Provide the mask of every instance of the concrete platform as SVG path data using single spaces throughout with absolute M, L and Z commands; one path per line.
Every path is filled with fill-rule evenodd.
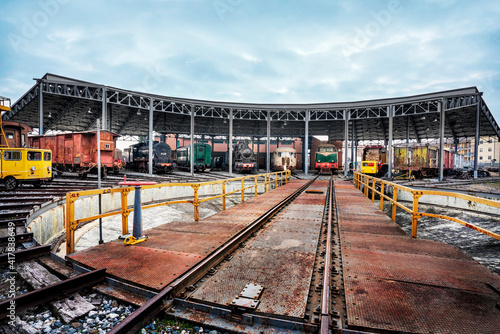
M 155 290 L 160 290 L 184 273 L 217 248 L 260 216 L 305 184 L 306 180 L 293 180 L 288 184 L 248 200 L 244 203 L 204 219 L 199 222 L 190 221 L 169 223 L 143 232 L 149 238 L 144 242 L 130 246 L 124 245 L 122 240 L 115 240 L 71 254 L 67 258 L 71 261 L 88 268 L 94 269 L 107 268 L 107 273 L 120 279 Z
M 336 198 L 338 207 L 348 328 L 362 330 L 390 331 L 408 333 L 498 333 L 500 326 L 500 295 L 487 286 L 500 287 L 500 276 L 494 273 L 454 247 L 439 242 L 410 238 L 385 214 L 348 181 L 335 181 Z

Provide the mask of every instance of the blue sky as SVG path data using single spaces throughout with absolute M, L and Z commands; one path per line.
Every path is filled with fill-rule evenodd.
M 10 97 L 14 102 L 34 84 L 33 78 L 39 78 L 47 72 L 121 88 L 187 98 L 242 102 L 297 103 L 342 102 L 411 95 L 449 89 L 476 86 L 484 93 L 484 99 L 499 122 L 500 115 L 500 2 L 494 1 L 423 0 L 419 1 L 387 0 L 378 1 L 232 0 L 151 0 L 147 1 L 47 0 L 2 0 L 0 22 L 2 50 L 0 54 L 0 95 Z

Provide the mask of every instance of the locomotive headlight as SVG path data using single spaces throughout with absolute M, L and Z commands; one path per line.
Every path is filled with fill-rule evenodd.
M 35 171 L 36 169 L 35 165 L 34 167 L 33 165 L 31 168 L 31 171 Z
M 51 171 L 52 169 L 52 167 L 50 166 L 48 166 L 48 171 Z

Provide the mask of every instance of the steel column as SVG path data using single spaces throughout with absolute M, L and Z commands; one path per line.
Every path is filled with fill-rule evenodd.
M 478 153 L 478 147 L 480 138 L 479 134 L 480 130 L 480 119 L 481 99 L 479 99 L 477 104 L 476 115 L 476 122 L 475 135 L 474 156 L 474 179 L 478 178 L 477 168 L 478 170 L 478 158 L 479 160 Z
M 303 159 L 304 167 L 304 174 L 308 176 L 309 154 L 309 129 L 310 111 L 306 109 L 305 116 L 305 144 L 304 152 L 305 152 Z
M 148 134 L 149 140 L 149 147 L 148 151 L 149 161 L 149 175 L 152 176 L 153 172 L 153 108 L 154 110 L 153 103 L 153 98 L 150 98 L 149 115 L 149 132 L 148 130 L 149 136 Z
M 194 105 L 191 105 L 191 113 L 190 132 L 190 172 L 192 176 L 194 173 L 194 117 L 195 109 Z
M 39 89 L 39 134 L 42 135 L 44 134 L 44 128 L 43 123 L 44 119 L 43 114 L 43 84 L 40 80 Z
M 270 171 L 270 146 L 271 126 L 271 117 L 269 109 L 267 112 L 267 135 L 266 154 L 266 172 L 269 173 Z
M 355 123 L 356 122 L 352 121 L 351 128 L 351 158 L 352 168 L 354 171 L 355 167 L 355 128 Z
M 392 176 L 392 170 L 393 166 L 392 157 L 392 150 L 393 130 L 393 119 L 394 109 L 395 107 L 391 105 L 391 106 L 387 107 L 389 116 L 389 136 L 387 148 L 388 177 L 391 178 Z
M 344 109 L 344 134 L 345 144 L 343 157 L 344 163 L 344 176 L 348 176 L 348 172 L 349 168 L 348 163 L 348 157 L 349 149 L 348 151 L 349 133 L 349 118 L 348 111 Z
M 107 129 L 106 124 L 107 126 L 107 92 L 106 87 L 103 87 L 102 90 L 102 108 L 101 113 L 102 121 L 101 128 L 102 130 L 106 130 Z
M 233 109 L 230 109 L 229 116 L 229 136 L 228 140 L 229 146 L 229 174 L 232 175 L 233 173 L 232 169 L 233 165 L 233 140 L 232 142 L 233 136 Z
M 438 101 L 438 109 L 440 112 L 440 120 L 439 141 L 439 153 L 438 160 L 439 172 L 439 176 L 438 180 L 441 181 L 444 179 L 444 172 L 443 174 L 444 168 L 444 134 L 445 120 L 445 116 L 444 101 L 442 100 L 443 101 Z

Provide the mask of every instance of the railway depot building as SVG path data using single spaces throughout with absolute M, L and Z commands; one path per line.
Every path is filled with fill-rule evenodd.
M 309 170 L 312 136 L 327 136 L 329 141 L 342 142 L 342 162 L 353 161 L 355 146 L 365 141 L 382 141 L 390 148 L 397 142 L 421 141 L 429 139 L 437 140 L 440 150 L 448 143 L 456 148 L 466 138 L 474 138 L 478 144 L 480 137 L 499 137 L 500 131 L 497 123 L 476 87 L 469 87 L 412 96 L 365 101 L 304 104 L 260 104 L 207 101 L 158 95 L 131 91 L 47 73 L 35 83 L 31 89 L 12 105 L 11 110 L 3 116 L 5 120 L 17 121 L 38 129 L 39 134 L 44 134 L 48 131 L 86 131 L 96 129 L 96 120 L 101 119 L 101 128 L 123 136 L 146 136 L 152 139 L 154 134 L 170 134 L 187 135 L 194 141 L 194 136 L 223 136 L 233 143 L 236 137 L 258 138 L 265 143 L 266 152 L 270 152 L 271 138 L 300 138 L 310 154 L 303 154 L 305 174 Z M 480 155 L 476 153 L 474 163 L 477 168 Z M 267 154 L 265 168 L 269 170 L 270 160 Z

